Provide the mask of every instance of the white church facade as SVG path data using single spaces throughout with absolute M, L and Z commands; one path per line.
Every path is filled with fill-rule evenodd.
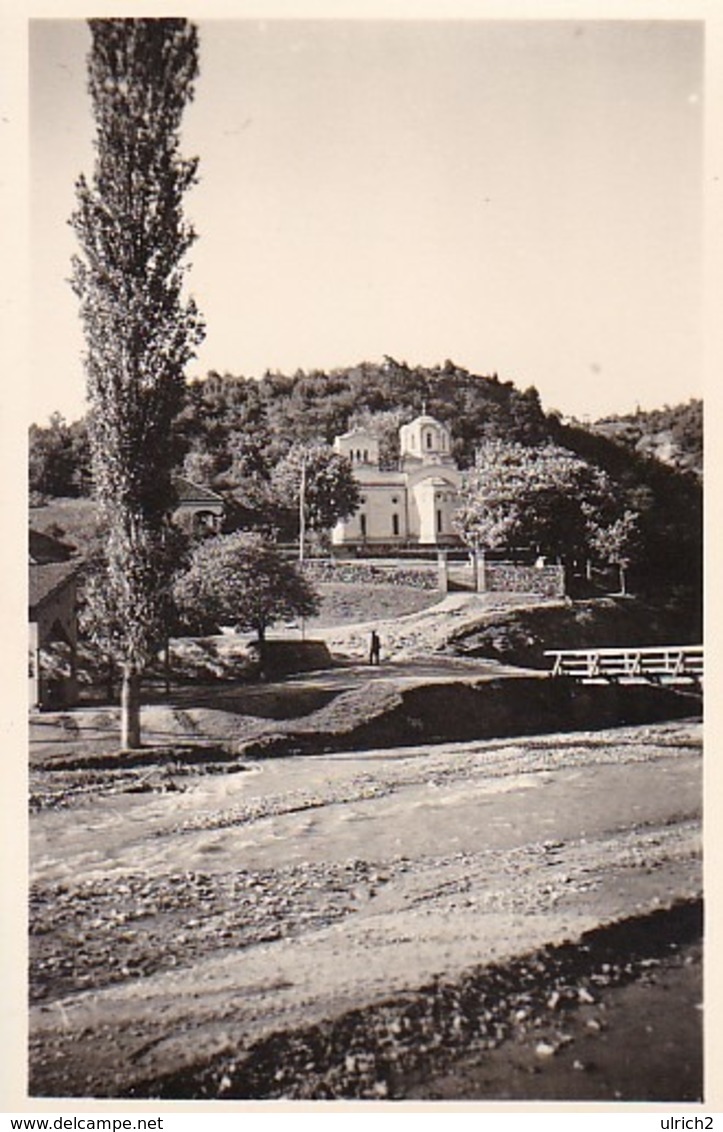
M 424 413 L 400 428 L 400 458 L 398 471 L 379 468 L 379 440 L 366 429 L 354 429 L 337 437 L 334 444 L 335 450 L 350 460 L 361 494 L 360 508 L 349 519 L 339 522 L 332 532 L 332 542 L 335 547 L 381 546 L 390 547 L 412 544 L 423 546 L 444 546 L 458 542 L 451 520 L 457 506 L 461 474 L 451 454 L 451 435 L 447 426 Z

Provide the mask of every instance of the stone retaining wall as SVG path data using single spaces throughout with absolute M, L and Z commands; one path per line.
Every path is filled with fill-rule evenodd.
M 540 567 L 501 562 L 493 563 L 479 562 L 480 576 L 479 591 L 529 593 L 547 597 L 560 597 L 565 595 L 565 574 L 563 565 L 547 565 Z
M 437 572 L 434 564 L 400 565 L 396 563 L 311 560 L 303 564 L 303 572 L 311 582 L 326 583 L 366 584 L 391 584 L 401 586 L 410 586 L 417 589 L 432 590 L 438 588 Z

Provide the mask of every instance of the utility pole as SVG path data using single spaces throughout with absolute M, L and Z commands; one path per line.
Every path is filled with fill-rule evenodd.
M 299 559 L 300 563 L 304 563 L 305 553 L 306 517 L 305 509 L 306 507 L 306 453 L 302 454 L 299 500 Z
M 306 453 L 304 452 L 302 456 L 299 499 L 299 522 L 300 526 L 299 535 L 299 562 L 303 565 L 305 554 L 306 514 Z M 302 613 L 301 620 L 301 636 L 302 642 L 305 638 L 305 620 Z

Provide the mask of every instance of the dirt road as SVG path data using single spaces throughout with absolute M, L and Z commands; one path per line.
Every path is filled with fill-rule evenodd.
M 419 989 L 444 979 L 448 985 L 625 918 L 700 897 L 699 843 L 701 796 L 700 728 L 696 723 L 679 722 L 595 732 L 265 761 L 226 774 L 165 775 L 163 793 L 77 795 L 68 806 L 36 813 L 31 819 L 32 937 L 31 1093 L 35 1095 L 386 1096 L 390 1087 L 372 1050 L 342 1058 L 341 1075 L 308 1068 L 327 1057 L 317 1049 L 304 1071 L 289 1053 L 297 1035 L 332 1024 L 343 1029 L 363 1012 L 399 1000 L 413 1016 Z M 385 1014 L 385 1045 L 430 1051 L 421 1016 L 417 1035 L 392 1006 Z M 287 1052 L 262 1081 L 250 1071 L 264 1049 L 282 1041 Z
M 490 681 L 531 678 L 542 680 L 545 674 L 535 670 L 477 659 L 441 657 L 386 661 L 378 667 L 347 663 L 323 670 L 286 677 L 283 681 L 266 684 L 219 682 L 215 684 L 178 686 L 160 702 L 144 704 L 142 714 L 144 742 L 158 745 L 203 739 L 227 743 L 267 732 L 271 722 L 309 720 L 328 704 L 339 701 L 348 693 L 361 692 L 367 701 L 389 690 L 458 683 L 474 685 Z M 95 754 L 118 750 L 119 707 L 87 706 L 64 712 L 34 713 L 30 720 L 30 766 L 48 766 L 55 760 L 84 751 Z

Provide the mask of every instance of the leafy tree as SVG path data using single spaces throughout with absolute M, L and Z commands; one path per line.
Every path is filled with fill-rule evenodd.
M 227 452 L 231 462 L 223 473 L 217 477 L 216 487 L 225 493 L 228 502 L 227 525 L 229 529 L 243 528 L 258 530 L 271 538 L 284 523 L 284 515 L 271 482 L 271 468 L 269 464 L 269 450 L 266 432 L 261 428 L 255 433 L 234 431 L 228 436 Z
M 118 618 L 118 608 L 106 584 L 107 566 L 101 554 L 87 568 L 78 597 L 78 624 L 81 634 L 94 646 L 105 665 L 108 698 L 112 698 L 117 660 L 124 655 L 124 638 L 123 627 Z
M 536 448 L 490 440 L 480 448 L 476 466 L 466 474 L 461 491 L 461 505 L 456 517 L 456 527 L 466 544 L 491 549 L 513 546 L 532 546 L 540 553 L 563 556 L 573 559 L 584 557 L 589 551 L 592 535 L 599 525 L 607 523 L 614 501 L 611 482 L 604 473 L 569 452 L 551 445 Z
M 551 422 L 556 443 L 572 451 L 588 462 L 602 468 L 619 488 L 619 510 L 630 509 L 639 513 L 640 550 L 636 572 L 636 588 L 638 592 L 658 598 L 663 588 L 676 587 L 687 591 L 693 604 L 699 603 L 702 592 L 702 553 L 703 503 L 701 482 L 694 474 L 680 471 L 595 431 L 575 425 Z
M 293 563 L 286 561 L 274 546 L 257 533 L 237 532 L 216 537 L 200 544 L 194 549 L 189 567 L 177 580 L 174 587 L 174 598 L 184 622 L 193 632 L 217 632 L 224 624 L 256 632 L 259 642 L 263 642 L 267 628 L 276 621 L 299 616 L 312 616 L 318 609 L 318 599 L 310 584 Z
M 230 487 L 241 485 L 250 480 L 259 481 L 269 481 L 271 470 L 268 461 L 268 436 L 264 429 L 257 429 L 243 431 L 232 430 L 228 436 L 227 447 L 230 459 L 230 466 L 226 478 Z
M 185 455 L 182 467 L 182 475 L 197 484 L 210 486 L 219 473 L 219 462 L 216 454 L 200 446 L 193 446 Z
M 302 495 L 305 526 L 312 530 L 319 531 L 331 528 L 340 519 L 350 516 L 360 505 L 360 491 L 349 460 L 325 445 L 319 444 L 306 445 L 296 444 L 278 464 L 272 474 L 272 485 L 278 500 L 291 513 L 296 513 L 301 521 Z
M 55 413 L 50 416 L 48 427 L 31 424 L 29 432 L 29 486 L 32 497 L 76 497 L 89 488 L 90 458 L 88 437 L 85 422 L 81 421 L 68 424 L 61 414 Z
M 179 153 L 179 127 L 197 72 L 197 30 L 184 19 L 91 19 L 90 20 L 89 88 L 96 127 L 96 162 L 91 182 L 81 175 L 76 186 L 78 207 L 71 221 L 83 253 L 73 262 L 73 287 L 79 298 L 87 345 L 85 363 L 90 404 L 89 429 L 95 492 L 108 533 L 104 586 L 111 624 L 118 626 L 122 677 L 122 747 L 140 746 L 140 684 L 142 673 L 163 635 L 171 568 L 165 551 L 167 515 L 172 504 L 171 472 L 177 458 L 170 440 L 171 423 L 183 403 L 184 368 L 204 334 L 194 303 L 182 298 L 183 258 L 195 235 L 183 219 L 182 198 L 196 179 L 196 160 L 184 160 Z
M 631 564 L 640 554 L 641 549 L 640 526 L 640 514 L 627 509 L 621 515 L 609 524 L 596 527 L 592 532 L 591 543 L 592 548 L 602 560 L 618 567 L 620 594 L 627 593 L 627 572 Z
M 78 596 L 78 620 L 81 633 L 105 661 L 111 696 L 114 672 L 123 668 L 126 651 L 126 632 L 114 593 L 108 586 L 107 533 L 100 528 L 93 546 L 89 548 L 88 559 Z M 175 576 L 189 567 L 192 543 L 190 538 L 179 526 L 173 525 L 166 530 L 159 566 L 165 577 Z M 168 637 L 180 627 L 179 615 L 174 603 L 172 590 L 169 586 L 160 597 L 160 616 L 162 624 L 154 644 L 154 657 L 161 644 L 167 645 Z

